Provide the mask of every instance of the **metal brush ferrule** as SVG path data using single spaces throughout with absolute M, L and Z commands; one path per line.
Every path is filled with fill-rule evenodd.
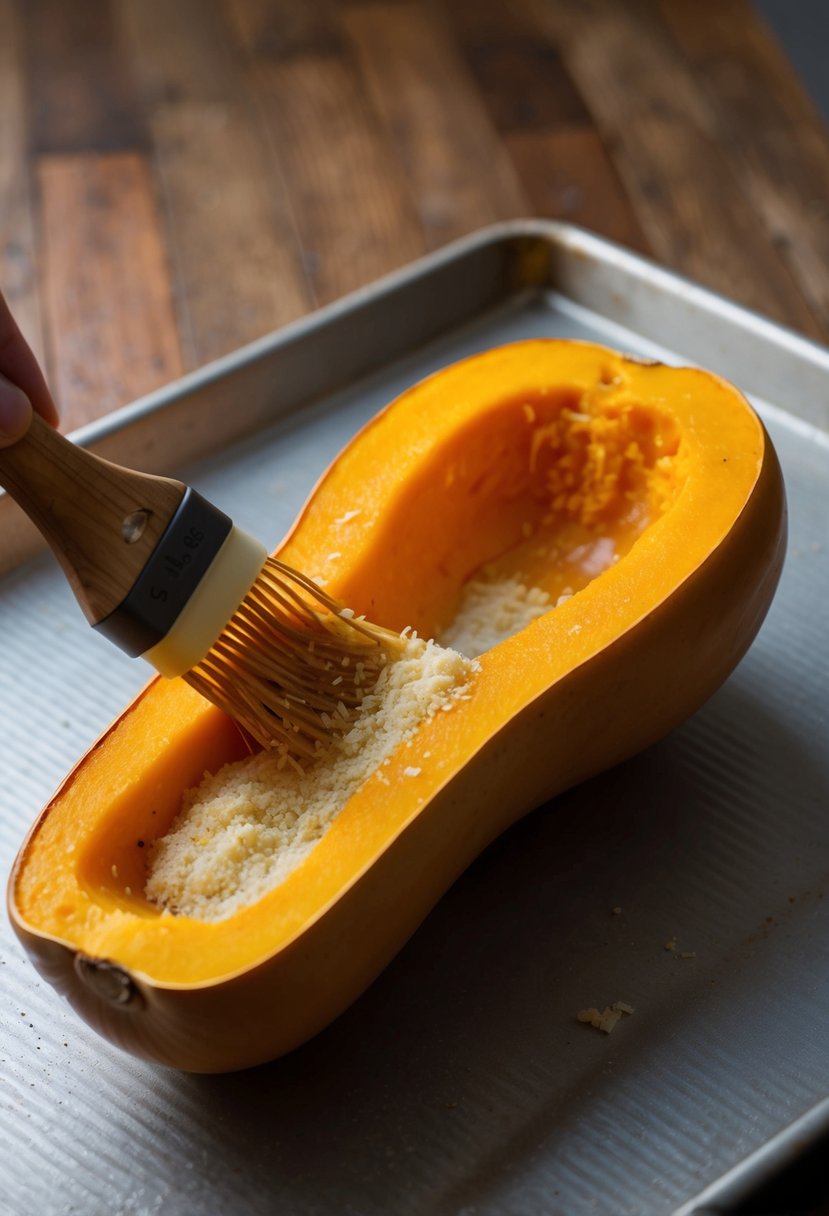
M 129 593 L 117 607 L 93 627 L 131 656 L 143 655 L 166 637 L 195 592 L 233 528 L 232 520 L 189 486 L 175 513 Z

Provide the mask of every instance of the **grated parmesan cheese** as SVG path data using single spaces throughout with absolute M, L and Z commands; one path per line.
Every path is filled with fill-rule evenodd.
M 469 580 L 465 587 L 459 609 L 452 623 L 440 636 L 441 645 L 450 647 L 471 658 L 477 657 L 522 629 L 527 625 L 550 610 L 552 606 L 549 595 L 539 588 L 528 587 L 515 578 L 490 581 L 478 578 Z
M 377 771 L 394 750 L 416 731 L 421 722 L 441 710 L 452 710 L 477 665 L 473 660 L 416 637 L 409 637 L 401 656 L 388 663 L 339 746 L 326 753 L 305 773 L 282 767 L 276 754 L 264 752 L 226 766 L 186 796 L 183 808 L 167 835 L 157 841 L 152 850 L 146 893 L 148 898 L 168 911 L 211 921 L 221 920 L 256 900 L 285 879 L 311 851 L 351 795 L 371 777 L 388 783 Z M 405 776 L 419 776 L 420 769 L 407 768 Z
M 353 793 L 370 778 L 390 785 L 382 770 L 396 748 L 411 738 L 422 721 L 440 711 L 450 712 L 459 700 L 468 699 L 467 682 L 477 668 L 476 657 L 553 608 L 547 593 L 510 578 L 494 582 L 475 578 L 467 584 L 458 615 L 439 643 L 419 639 L 408 627 L 401 632 L 406 644 L 402 654 L 389 662 L 339 747 L 323 754 L 312 768 L 302 773 L 282 766 L 273 753 L 261 753 L 225 767 L 186 795 L 182 810 L 166 835 L 155 843 L 150 858 L 146 896 L 167 911 L 207 920 L 221 920 L 256 900 L 285 879 L 313 849 Z M 422 768 L 409 765 L 402 770 L 406 779 L 420 776 Z M 346 607 L 341 616 L 354 616 Z M 569 587 L 559 603 L 571 594 Z

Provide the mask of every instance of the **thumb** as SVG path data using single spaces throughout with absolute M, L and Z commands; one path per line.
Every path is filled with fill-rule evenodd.
M 6 447 L 20 439 L 27 431 L 30 425 L 32 416 L 32 407 L 25 393 L 5 377 L 0 376 L 0 447 Z

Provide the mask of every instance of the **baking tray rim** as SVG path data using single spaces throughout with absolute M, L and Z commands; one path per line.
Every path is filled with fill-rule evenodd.
M 162 411 L 183 394 L 192 393 L 226 377 L 238 368 L 265 359 L 276 351 L 327 328 L 336 326 L 342 317 L 410 286 L 413 282 L 460 261 L 483 248 L 530 238 L 541 246 L 558 247 L 572 255 L 611 261 L 632 279 L 660 289 L 730 323 L 735 323 L 829 374 L 829 348 L 728 297 L 619 244 L 579 226 L 563 221 L 530 218 L 499 222 L 462 237 L 395 270 L 298 319 L 272 331 L 71 432 L 72 441 L 91 447 L 107 436 L 130 426 L 136 419 Z M 514 284 L 517 289 L 554 289 L 556 285 L 539 276 L 535 281 Z

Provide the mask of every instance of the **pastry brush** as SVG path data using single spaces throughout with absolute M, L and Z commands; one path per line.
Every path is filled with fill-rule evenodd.
M 0 484 L 14 497 L 51 546 L 90 624 L 131 656 L 143 656 L 165 677 L 181 676 L 205 697 L 226 712 L 263 747 L 277 749 L 287 761 L 302 767 L 349 726 L 360 703 L 401 641 L 398 636 L 353 615 L 306 576 L 267 554 L 266 549 L 193 489 L 176 480 L 141 473 L 113 464 L 71 443 L 35 414 L 25 437 L 0 452 Z

